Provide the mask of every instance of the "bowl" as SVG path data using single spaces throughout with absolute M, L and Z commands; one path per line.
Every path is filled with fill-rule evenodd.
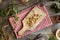
M 59 40 L 60 40 L 60 27 L 58 30 L 57 28 L 56 34 L 56 38 Z

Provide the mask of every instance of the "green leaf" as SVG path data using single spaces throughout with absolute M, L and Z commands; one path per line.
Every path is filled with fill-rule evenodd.
M 15 20 L 16 21 L 18 21 L 19 16 L 18 18 L 16 15 Z
M 60 0 L 57 1 L 60 2 Z
M 49 36 L 51 37 L 47 40 L 55 40 L 55 37 L 53 36 Z
M 0 10 L 0 17 L 5 17 L 6 16 L 5 12 L 1 9 Z
M 13 9 L 17 14 L 19 10 L 18 11 L 18 7 L 14 6 L 13 5 Z

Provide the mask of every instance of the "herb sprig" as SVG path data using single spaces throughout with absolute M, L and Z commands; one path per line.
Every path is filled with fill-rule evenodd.
M 54 36 L 50 36 L 48 40 L 56 40 L 56 38 Z
M 16 16 L 18 13 L 18 9 L 15 5 L 11 4 L 8 8 L 7 16 L 8 15 L 9 16 L 13 16 L 15 19 L 15 21 L 18 21 L 18 17 Z

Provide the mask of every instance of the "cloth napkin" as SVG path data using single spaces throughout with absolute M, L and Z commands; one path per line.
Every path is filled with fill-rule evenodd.
M 18 13 L 17 16 L 20 18 L 18 20 L 20 21 L 17 21 L 16 25 L 14 22 L 15 21 L 14 17 L 9 17 L 9 21 L 14 32 L 17 38 L 20 38 L 27 35 L 32 33 L 33 32 L 44 29 L 45 28 L 50 26 L 51 24 L 52 26 L 52 22 L 50 18 L 47 10 L 45 6 L 43 6 L 37 5 L 37 7 L 43 11 L 46 15 L 46 17 L 41 21 L 43 22 L 40 22 L 34 30 L 30 31 L 29 30 L 25 32 L 22 36 L 20 36 L 16 33 L 21 29 L 22 25 L 22 22 L 21 22 L 23 19 L 33 7 L 28 8 Z M 16 26 L 16 27 L 15 28 L 15 26 Z

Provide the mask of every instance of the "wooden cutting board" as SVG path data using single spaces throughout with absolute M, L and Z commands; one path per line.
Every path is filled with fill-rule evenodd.
M 22 24 L 23 22 L 23 28 L 17 33 L 20 35 L 25 34 L 23 33 L 27 30 L 34 30 L 41 21 L 45 18 L 46 14 L 40 9 L 36 6 L 28 13 L 28 15 L 23 19 Z

